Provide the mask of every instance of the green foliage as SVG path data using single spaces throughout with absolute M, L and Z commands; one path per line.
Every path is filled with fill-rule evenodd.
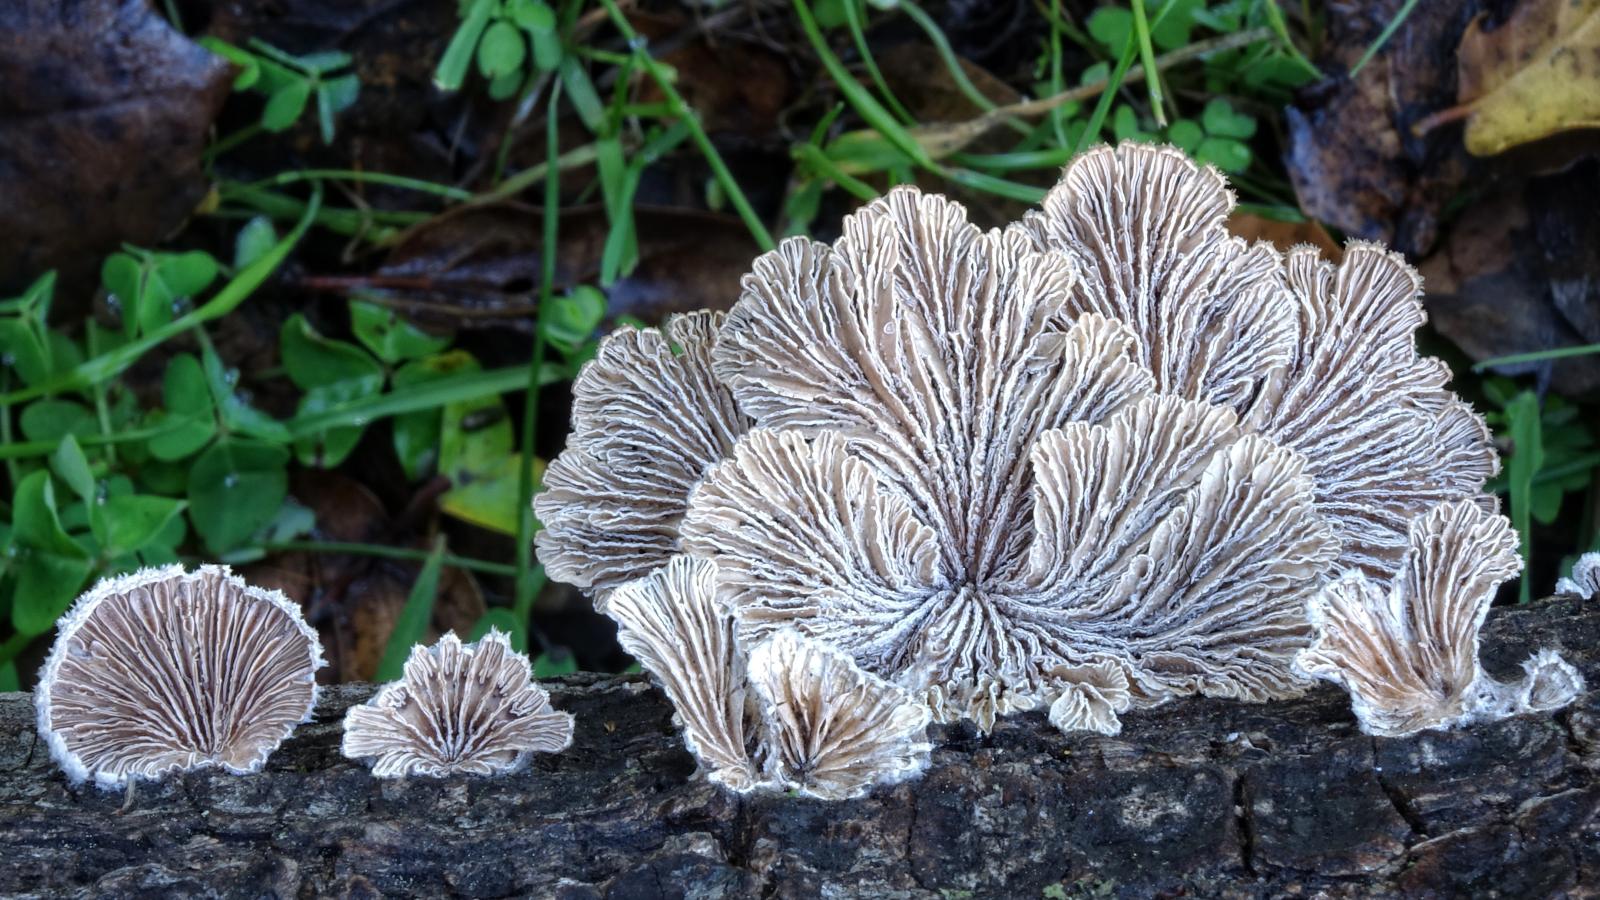
M 155 332 L 192 307 L 192 299 L 208 288 L 219 275 L 217 261 L 205 252 L 163 253 L 128 247 L 124 251 L 108 257 L 102 266 L 101 279 L 107 294 L 107 305 L 121 314 L 128 339 Z
M 16 484 L 12 502 L 11 550 L 15 572 L 14 592 L 12 596 L 12 625 L 19 633 L 33 635 L 44 633 L 65 610 L 95 567 L 91 552 L 84 542 L 70 535 L 62 523 L 51 472 L 39 468 Z
M 910 181 L 918 168 L 968 189 L 1035 203 L 1043 191 L 1005 178 L 1005 172 L 1021 169 L 1056 169 L 1089 144 L 1100 140 L 1170 142 L 1228 173 L 1255 175 L 1239 186 L 1273 206 L 1288 188 L 1280 173 L 1263 173 L 1252 147 L 1258 124 L 1250 110 L 1259 104 L 1282 105 L 1293 89 L 1320 75 L 1295 46 L 1275 0 L 1141 0 L 1095 7 L 1079 30 L 1057 4 L 1037 5 L 1052 27 L 1040 39 L 1035 98 L 1054 100 L 1035 126 L 1007 116 L 974 91 L 936 24 L 911 3 L 890 4 L 895 12 L 911 17 L 944 59 L 952 79 L 990 119 L 974 133 L 973 122 L 925 123 L 914 121 L 871 63 L 859 0 L 818 6 L 813 22 L 848 26 L 877 92 L 858 82 L 832 55 L 819 31 L 809 36 L 845 103 L 868 127 L 854 131 L 834 128 L 837 111 L 827 114 L 806 142 L 796 146 L 797 172 L 785 204 L 785 233 L 802 233 L 816 213 L 826 187 L 837 186 L 868 200 L 889 186 Z M 1019 132 L 1012 149 L 978 156 L 962 152 L 975 133 L 996 134 L 1001 123 Z M 1068 71 L 1062 45 L 1069 40 L 1098 60 Z M 1146 86 L 1143 96 L 1125 89 L 1139 62 Z M 809 8 L 803 0 L 795 6 L 805 26 Z M 1197 93 L 1209 95 L 1203 105 L 1184 99 Z
M 445 545 L 440 538 L 424 564 L 410 592 L 387 642 L 376 673 L 376 679 L 380 682 L 394 681 L 402 676 L 405 662 L 413 646 L 422 642 L 431 618 L 439 583 Z
M 531 73 L 551 72 L 561 64 L 563 50 L 555 11 L 542 0 L 462 0 L 460 7 L 462 19 L 435 71 L 434 82 L 441 90 L 460 90 L 473 67 L 488 81 L 488 92 L 493 99 L 502 100 L 517 94 Z
M 283 132 L 295 126 L 313 101 L 320 135 L 325 144 L 331 144 L 335 135 L 335 117 L 354 104 L 359 95 L 360 85 L 358 77 L 348 70 L 353 62 L 350 55 L 338 50 L 294 56 L 256 39 L 250 40 L 248 49 L 234 46 L 214 37 L 204 37 L 199 43 L 233 63 L 239 70 L 233 85 L 235 91 L 248 91 L 262 95 L 265 99 L 259 125 L 269 132 Z
M 290 465 L 334 467 L 346 459 L 372 421 L 393 416 L 393 449 L 409 479 L 423 479 L 438 471 L 453 481 L 440 504 L 450 515 L 514 533 L 521 460 L 538 461 L 517 451 L 500 393 L 528 384 L 527 367 L 488 373 L 447 334 L 431 334 L 378 302 L 352 300 L 348 341 L 322 333 L 304 316 L 292 316 L 277 335 L 284 381 L 299 393 L 293 418 L 282 420 L 255 406 L 239 372 L 226 366 L 206 334 L 204 323 L 236 306 L 281 262 L 316 212 L 315 196 L 294 232 L 281 239 L 267 218 L 250 219 L 236 236 L 232 277 L 222 282 L 223 266 L 208 254 L 124 248 L 107 259 L 101 269 L 107 309 L 122 316 L 121 328 L 107 331 L 90 319 L 79 337 L 48 324 L 55 279 L 46 274 L 20 296 L 0 302 L 0 434 L 11 487 L 9 510 L 0 516 L 0 610 L 14 633 L 0 657 L 0 676 L 15 677 L 8 660 L 33 636 L 42 635 L 95 577 L 196 556 L 238 561 L 262 557 L 266 547 L 310 532 L 315 517 L 288 496 Z M 592 353 L 605 297 L 586 287 L 551 305 L 551 319 L 542 327 L 563 357 L 538 383 L 567 376 Z M 193 338 L 195 350 L 168 350 L 161 361 L 159 399 L 144 405 L 116 376 L 180 333 Z M 510 630 L 526 645 L 526 623 Z
M 1486 398 L 1498 408 L 1484 415 L 1508 449 L 1503 472 L 1487 485 L 1488 490 L 1507 496 L 1510 518 L 1520 537 L 1525 567 L 1530 562 L 1533 525 L 1549 526 L 1555 524 L 1566 501 L 1577 495 L 1581 499 L 1600 463 L 1600 451 L 1596 451 L 1596 436 L 1583 418 L 1580 409 L 1556 395 L 1541 399 L 1532 391 L 1521 390 L 1515 382 L 1506 378 L 1486 378 L 1481 386 Z M 1519 602 L 1527 602 L 1532 598 L 1529 579 L 1523 578 Z

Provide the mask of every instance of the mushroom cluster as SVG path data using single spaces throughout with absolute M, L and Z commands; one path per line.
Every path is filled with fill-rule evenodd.
M 1256 701 L 1295 696 L 1322 670 L 1293 665 L 1313 637 L 1309 609 L 1349 576 L 1385 583 L 1416 567 L 1414 522 L 1442 507 L 1493 510 L 1481 488 L 1499 467 L 1484 420 L 1446 388 L 1447 366 L 1417 353 L 1413 333 L 1424 322 L 1419 277 L 1396 253 L 1355 242 L 1336 266 L 1306 247 L 1283 253 L 1227 234 L 1233 198 L 1221 176 L 1173 149 L 1126 143 L 1077 157 L 1040 208 L 1005 230 L 982 232 L 955 201 L 902 186 L 855 212 L 832 245 L 795 237 L 757 259 L 731 312 L 680 315 L 658 331 L 623 328 L 609 336 L 575 383 L 573 431 L 536 501 L 539 557 L 553 576 L 589 591 L 676 705 L 690 745 L 714 779 L 740 790 L 765 777 L 785 782 L 779 737 L 755 733 L 773 699 L 750 674 L 758 657 L 792 684 L 821 676 L 795 652 L 764 652 L 770 642 L 850 659 L 861 672 L 861 717 L 879 713 L 888 687 L 926 703 L 934 720 L 970 719 L 987 730 L 998 715 L 1043 707 L 1062 730 L 1118 731 L 1120 713 L 1192 693 Z M 904 740 L 854 754 L 883 761 L 880 775 L 904 772 Z
M 1478 633 L 1497 586 L 1520 568 L 1513 531 L 1481 488 L 1499 467 L 1485 422 L 1448 389 L 1445 364 L 1418 355 L 1413 334 L 1424 320 L 1417 273 L 1379 245 L 1353 243 L 1336 266 L 1304 247 L 1284 253 L 1227 234 L 1233 198 L 1221 176 L 1172 149 L 1125 143 L 1080 155 L 1039 209 L 1005 229 L 981 231 L 957 202 L 902 186 L 850 215 L 832 245 L 795 237 L 757 259 L 731 312 L 679 315 L 659 330 L 624 327 L 608 337 L 574 384 L 573 432 L 536 498 L 538 555 L 551 575 L 587 590 L 673 704 L 686 744 L 710 780 L 736 792 L 779 791 L 839 800 L 918 775 L 929 763 L 928 723 L 970 720 L 986 731 L 1004 714 L 1039 709 L 1060 729 L 1118 733 L 1123 713 L 1193 694 L 1258 702 L 1297 695 L 1319 678 L 1344 685 L 1367 732 L 1393 736 L 1567 705 L 1584 679 L 1549 649 L 1534 654 L 1511 683 L 1489 677 L 1478 663 Z M 64 617 L 37 693 L 40 732 L 71 779 L 111 787 L 204 766 L 251 773 L 313 708 L 322 650 L 294 604 L 215 567 L 165 568 L 100 583 Z M 572 742 L 573 717 L 555 710 L 503 633 L 467 645 L 452 634 L 412 652 L 401 679 L 346 715 L 343 751 L 385 777 L 505 774 Z M 1557 590 L 1590 597 L 1600 585 L 1600 558 L 1587 555 Z
M 1306 674 L 1339 683 L 1349 691 L 1355 714 L 1365 732 L 1382 736 L 1405 736 L 1428 728 L 1442 728 L 1565 707 L 1583 690 L 1584 680 L 1576 670 L 1547 648 L 1523 662 L 1524 678 L 1504 683 L 1485 674 L 1479 662 L 1478 633 L 1499 585 L 1521 570 L 1516 534 L 1505 517 L 1486 512 L 1471 502 L 1443 503 L 1411 524 L 1407 547 L 1393 580 L 1385 586 L 1356 571 L 1330 583 L 1313 601 L 1310 612 L 1317 638 L 1296 660 L 1296 667 Z
M 674 706 L 688 746 L 712 780 L 736 792 L 789 791 L 821 799 L 848 799 L 878 784 L 890 784 L 919 774 L 928 762 L 930 746 L 925 739 L 929 710 L 903 689 L 861 670 L 844 651 L 788 628 L 771 634 L 746 652 L 734 629 L 734 620 L 719 596 L 716 563 L 681 555 L 642 578 L 622 585 L 605 600 L 603 609 L 618 622 L 620 643 L 655 677 Z
M 318 695 L 315 672 L 325 664 L 316 632 L 303 620 L 299 607 L 280 593 L 250 586 L 223 566 L 204 566 L 191 574 L 175 564 L 102 581 L 80 598 L 58 624 L 58 635 L 35 690 L 39 732 L 72 784 L 89 780 L 106 790 L 156 780 L 174 773 L 214 767 L 239 776 L 256 773 L 296 726 L 310 720 Z M 479 642 L 465 645 L 451 632 L 432 647 L 414 646 L 401 681 L 383 687 L 369 703 L 352 708 L 345 719 L 344 755 L 370 761 L 376 777 L 498 775 L 520 770 L 533 752 L 558 752 L 572 743 L 573 716 L 551 709 L 548 696 L 534 680 L 527 656 L 513 650 L 506 635 L 492 630 Z

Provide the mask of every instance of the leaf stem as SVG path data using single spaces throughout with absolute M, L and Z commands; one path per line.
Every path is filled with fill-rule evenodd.
M 405 561 L 426 562 L 431 552 L 385 545 L 350 542 L 310 541 L 282 541 L 261 544 L 256 548 L 268 552 L 306 552 L 371 556 Z M 442 556 L 443 564 L 484 574 L 505 577 L 516 577 L 516 566 L 447 553 Z
M 1473 365 L 1473 372 L 1481 372 L 1490 368 L 1534 362 L 1540 362 L 1600 353 L 1600 344 L 1589 344 L 1489 358 Z
M 1379 35 L 1352 67 L 1349 74 L 1352 78 L 1359 73 L 1380 51 L 1409 16 L 1417 5 L 1419 0 L 1406 0 L 1405 4 L 1401 7 Z

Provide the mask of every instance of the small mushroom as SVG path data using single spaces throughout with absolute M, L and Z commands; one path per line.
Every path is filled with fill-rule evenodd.
M 520 771 L 534 752 L 557 753 L 571 745 L 574 727 L 572 715 L 552 709 L 548 695 L 534 680 L 528 657 L 514 650 L 505 634 L 492 628 L 480 641 L 465 645 L 450 631 L 432 646 L 414 646 L 399 681 L 384 685 L 369 702 L 349 709 L 344 722 L 343 755 L 352 759 L 371 759 L 373 775 L 380 778 L 445 777 L 456 774 L 499 775 Z
M 1493 501 L 1481 488 L 1501 467 L 1485 420 L 1445 386 L 1451 375 L 1445 362 L 1418 354 L 1414 334 L 1425 322 L 1421 277 L 1400 255 L 1375 243 L 1350 242 L 1338 266 L 1321 259 L 1312 247 L 1297 247 L 1286 256 L 1285 273 L 1300 310 L 1300 327 L 1292 359 L 1281 380 L 1264 393 L 1248 416 L 1250 426 L 1305 456 L 1315 485 L 1318 510 L 1328 517 L 1341 542 L 1340 567 L 1360 569 L 1381 582 L 1396 574 L 1409 544 L 1407 524 L 1441 503 L 1472 499 L 1493 512 Z
M 919 775 L 927 766 L 931 747 L 924 736 L 931 717 L 928 708 L 902 689 L 860 669 L 848 655 L 824 643 L 786 629 L 761 642 L 749 655 L 749 676 L 760 701 L 765 736 L 766 774 L 781 788 L 824 800 L 848 799 L 863 795 L 872 785 L 893 784 Z
M 619 623 L 619 640 L 660 685 L 672 703 L 687 746 L 713 782 L 739 793 L 786 790 L 821 799 L 843 799 L 862 795 L 876 785 L 896 782 L 919 774 L 928 761 L 927 708 L 903 690 L 861 670 L 848 655 L 790 630 L 777 633 L 746 654 L 739 641 L 730 610 L 718 599 L 716 566 L 708 561 L 682 555 L 656 571 L 614 591 L 602 609 Z
M 1578 597 L 1585 600 L 1594 599 L 1600 595 L 1600 551 L 1584 553 L 1574 564 L 1570 576 L 1558 579 L 1555 589 L 1556 594 Z
M 1542 650 L 1524 664 L 1525 678 L 1506 684 L 1487 676 L 1479 662 L 1479 630 L 1499 585 L 1521 569 L 1517 537 L 1506 517 L 1486 512 L 1472 500 L 1441 504 L 1410 524 L 1409 543 L 1394 579 L 1385 586 L 1356 571 L 1326 586 L 1309 607 L 1316 640 L 1295 659 L 1298 671 L 1343 685 L 1351 695 L 1353 709 L 1365 733 L 1382 736 L 1405 736 L 1429 728 L 1446 728 L 1533 711 L 1548 711 L 1569 704 L 1583 689 L 1583 677 L 1550 650 Z
M 1050 706 L 1049 721 L 1063 732 L 1086 730 L 1108 735 L 1119 735 L 1122 726 L 1118 714 L 1131 706 L 1130 682 L 1123 665 L 1108 658 L 1095 664 L 1057 667 L 1048 673 L 1062 693 Z
M 58 624 L 58 636 L 45 664 L 35 695 L 39 728 L 54 758 L 74 784 L 90 778 L 103 789 L 131 786 L 135 780 L 157 780 L 170 773 L 215 766 L 235 774 L 256 773 L 296 725 L 309 720 L 317 695 L 314 673 L 324 664 L 317 635 L 304 621 L 299 608 L 280 593 L 249 586 L 223 566 L 204 566 L 190 574 L 175 564 L 102 581 L 79 599 Z
M 709 779 L 739 793 L 752 790 L 760 779 L 753 756 L 757 725 L 747 704 L 746 658 L 738 644 L 733 619 L 717 598 L 716 571 L 714 564 L 681 556 L 652 573 L 618 588 L 599 608 L 619 624 L 618 641 L 659 684 L 674 707 L 688 749 L 705 768 Z

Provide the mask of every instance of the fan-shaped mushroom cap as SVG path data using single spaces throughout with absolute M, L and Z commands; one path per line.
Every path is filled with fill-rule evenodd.
M 1402 258 L 1374 244 L 1353 243 L 1337 268 L 1321 260 L 1313 247 L 1295 248 L 1284 261 L 1271 248 L 1227 236 L 1225 219 L 1235 204 L 1222 176 L 1172 148 L 1126 143 L 1091 150 L 1072 161 L 1042 207 L 1012 228 L 1043 248 L 1063 249 L 1077 261 L 1082 276 L 1069 298 L 1069 313 L 1095 312 L 1119 320 L 1134 331 L 1160 390 L 1233 408 L 1249 427 L 1302 454 L 1317 488 L 1318 508 L 1330 517 L 1343 546 L 1340 563 L 1384 579 L 1393 574 L 1406 545 L 1407 523 L 1440 502 L 1474 497 L 1499 467 L 1484 421 L 1443 387 L 1449 372 L 1441 362 L 1418 356 L 1412 334 L 1425 322 L 1418 275 Z
M 1573 596 L 1587 600 L 1600 596 L 1600 552 L 1590 552 L 1582 555 L 1573 566 L 1571 576 L 1558 579 L 1555 589 L 1556 594 Z
M 827 800 L 859 796 L 875 785 L 898 782 L 922 771 L 930 749 L 924 738 L 929 712 L 900 688 L 861 671 L 847 655 L 788 631 L 761 643 L 747 656 L 739 642 L 731 613 L 718 598 L 716 566 L 710 561 L 682 555 L 644 578 L 623 585 L 611 594 L 603 610 L 619 623 L 619 640 L 663 689 L 673 704 L 688 747 L 713 781 L 737 792 L 790 790 Z
M 537 535 L 538 556 L 552 576 L 600 595 L 665 563 L 678 549 L 678 527 L 691 489 L 709 467 L 724 457 L 749 423 L 711 372 L 711 357 L 722 313 L 700 312 L 672 318 L 663 331 L 625 327 L 608 336 L 574 383 L 572 429 L 566 450 L 547 468 L 535 507 L 543 527 Z
M 1547 710 L 1568 704 L 1582 689 L 1582 676 L 1549 651 L 1542 651 L 1523 665 L 1528 677 L 1518 684 L 1501 684 L 1483 672 L 1478 659 L 1478 633 L 1499 584 L 1515 575 L 1521 566 L 1516 535 L 1505 517 L 1488 513 L 1471 500 L 1440 504 L 1412 523 L 1397 575 L 1388 586 L 1354 572 L 1322 589 L 1309 608 L 1317 639 L 1296 659 L 1296 667 L 1307 674 L 1341 684 L 1350 692 L 1355 713 L 1366 733 L 1399 737 L 1430 728 L 1443 728 L 1530 711 Z
M 736 640 L 733 619 L 717 598 L 716 568 L 711 562 L 680 556 L 644 578 L 625 584 L 610 595 L 602 610 L 619 623 L 618 642 L 654 677 L 672 703 L 688 749 L 705 768 L 710 779 L 740 793 L 754 789 L 760 778 L 751 750 L 757 738 L 756 724 L 747 705 L 746 659 Z
M 1123 663 L 1140 706 L 1195 692 L 1256 700 L 1292 695 L 1305 686 L 1287 667 L 1307 636 L 1303 606 L 1337 547 L 1312 508 L 1311 488 L 1297 456 L 1257 436 L 1239 438 L 1231 412 L 1171 397 L 1145 399 L 1100 425 L 1076 424 L 1042 434 L 1034 449 L 1030 476 L 1008 474 L 1031 493 L 1031 502 L 1017 501 L 1023 522 L 982 511 L 1014 546 L 987 572 L 950 548 L 946 521 L 927 515 L 832 433 L 754 430 L 696 491 L 682 529 L 689 552 L 718 560 L 721 580 L 751 642 L 788 626 L 850 652 L 864 667 L 914 688 L 924 688 L 938 718 L 970 717 L 989 728 L 995 717 L 1055 697 L 1053 670 L 1113 657 Z
M 1444 387 L 1451 374 L 1442 361 L 1417 355 L 1413 333 L 1425 323 L 1420 276 L 1401 256 L 1373 243 L 1350 243 L 1338 267 L 1321 260 L 1314 248 L 1300 246 L 1287 254 L 1287 280 L 1300 305 L 1300 332 L 1293 360 L 1280 386 L 1264 395 L 1250 416 L 1254 425 L 1284 446 L 1303 452 L 1317 487 L 1318 509 L 1331 519 L 1342 543 L 1341 564 L 1383 579 L 1396 573 L 1408 545 L 1409 523 L 1440 503 L 1474 498 L 1493 513 L 1493 500 L 1479 492 L 1500 467 L 1486 423 L 1472 408 Z
M 1532 712 L 1544 712 L 1562 708 L 1583 692 L 1585 685 L 1584 679 L 1573 666 L 1567 663 L 1553 650 L 1544 647 L 1522 663 L 1526 676 L 1521 683 L 1518 706 Z
M 498 775 L 519 771 L 534 752 L 555 753 L 571 745 L 574 717 L 551 708 L 548 695 L 534 680 L 528 658 L 514 650 L 505 634 L 492 628 L 480 641 L 465 645 L 450 631 L 431 647 L 416 645 L 406 662 L 402 679 L 384 686 L 368 703 L 350 709 L 344 722 L 343 755 L 352 759 L 372 758 L 373 775 L 382 778 L 417 776 L 444 777 L 455 774 Z
M 74 784 L 91 777 L 101 788 L 116 788 L 136 779 L 158 779 L 172 772 L 215 766 L 236 774 L 256 773 L 297 724 L 309 720 L 317 695 L 314 673 L 324 664 L 317 635 L 303 620 L 299 608 L 280 593 L 249 586 L 223 566 L 204 566 L 192 574 L 174 565 L 101 581 L 78 600 L 58 624 L 58 634 L 35 691 L 39 730 L 56 761 Z
M 1251 244 L 1226 232 L 1226 219 L 1236 203 L 1224 177 L 1214 168 L 1200 165 L 1175 148 L 1132 143 L 1094 148 L 1074 158 L 1040 207 L 1009 229 L 1042 249 L 1064 251 L 1076 261 L 1080 275 L 1069 296 L 1068 311 L 1072 316 L 1094 313 L 1124 322 L 1140 339 L 1141 361 L 1154 373 L 1159 390 L 1246 412 L 1253 398 L 1289 364 L 1295 339 L 1295 306 L 1283 282 L 1279 254 L 1267 244 Z
M 753 648 L 748 666 L 750 680 L 759 698 L 767 753 L 765 772 L 779 787 L 828 801 L 859 797 L 875 784 L 891 784 L 916 776 L 926 768 L 931 747 L 924 736 L 931 717 L 928 708 L 898 687 L 862 671 L 849 656 L 828 645 L 789 630 L 780 632 Z
M 1049 709 L 1049 721 L 1063 732 L 1085 730 L 1111 735 L 1120 734 L 1121 724 L 1118 714 L 1130 706 L 1132 699 L 1129 679 L 1123 665 L 1110 659 L 1090 665 L 1056 667 L 1049 674 L 1061 692 Z
M 1106 435 L 1082 430 L 1149 396 L 1158 382 L 1138 360 L 1151 358 L 1173 382 L 1205 384 L 1218 400 L 1261 391 L 1263 381 L 1219 349 L 1233 340 L 1277 346 L 1274 319 L 1257 309 L 1220 325 L 1218 315 L 1171 326 L 1222 329 L 1186 346 L 1210 362 L 1154 356 L 1124 324 L 1072 305 L 1074 268 L 1067 253 L 1039 250 L 1023 231 L 981 233 L 954 201 L 900 187 L 848 217 L 834 246 L 794 238 L 758 259 L 721 331 L 671 357 L 658 336 L 646 359 L 604 352 L 579 394 L 599 398 L 601 372 L 645 373 L 614 388 L 629 435 L 610 444 L 598 411 L 580 415 L 574 445 L 553 468 L 538 508 L 547 530 L 540 552 L 558 576 L 602 590 L 680 550 L 719 562 L 718 577 L 750 644 L 790 625 L 848 651 L 866 670 L 928 693 L 940 717 L 970 716 L 988 728 L 994 716 L 1054 699 L 1046 671 L 1108 656 L 1139 660 L 1129 671 L 1140 704 L 1194 691 L 1262 700 L 1299 689 L 1286 663 L 1305 635 L 1303 600 L 1331 558 L 1331 539 L 1314 514 L 1299 458 L 1260 438 L 1241 439 L 1233 413 L 1199 403 L 1145 401 Z M 1245 262 L 1208 270 L 1208 290 L 1280 297 L 1291 314 L 1282 284 L 1256 285 L 1261 255 L 1220 237 Z M 745 425 L 704 373 L 707 352 L 715 375 L 759 427 L 733 442 Z M 638 480 L 589 463 L 637 459 Z M 661 421 L 669 433 L 716 437 L 661 446 Z M 1089 530 L 1074 544 L 1056 533 L 1073 522 Z M 1144 484 L 1097 479 L 1109 468 L 1131 479 L 1150 473 Z M 675 493 L 698 481 L 686 513 Z M 1106 526 L 1122 544 L 1097 545 Z M 618 349 L 647 340 L 630 334 Z

